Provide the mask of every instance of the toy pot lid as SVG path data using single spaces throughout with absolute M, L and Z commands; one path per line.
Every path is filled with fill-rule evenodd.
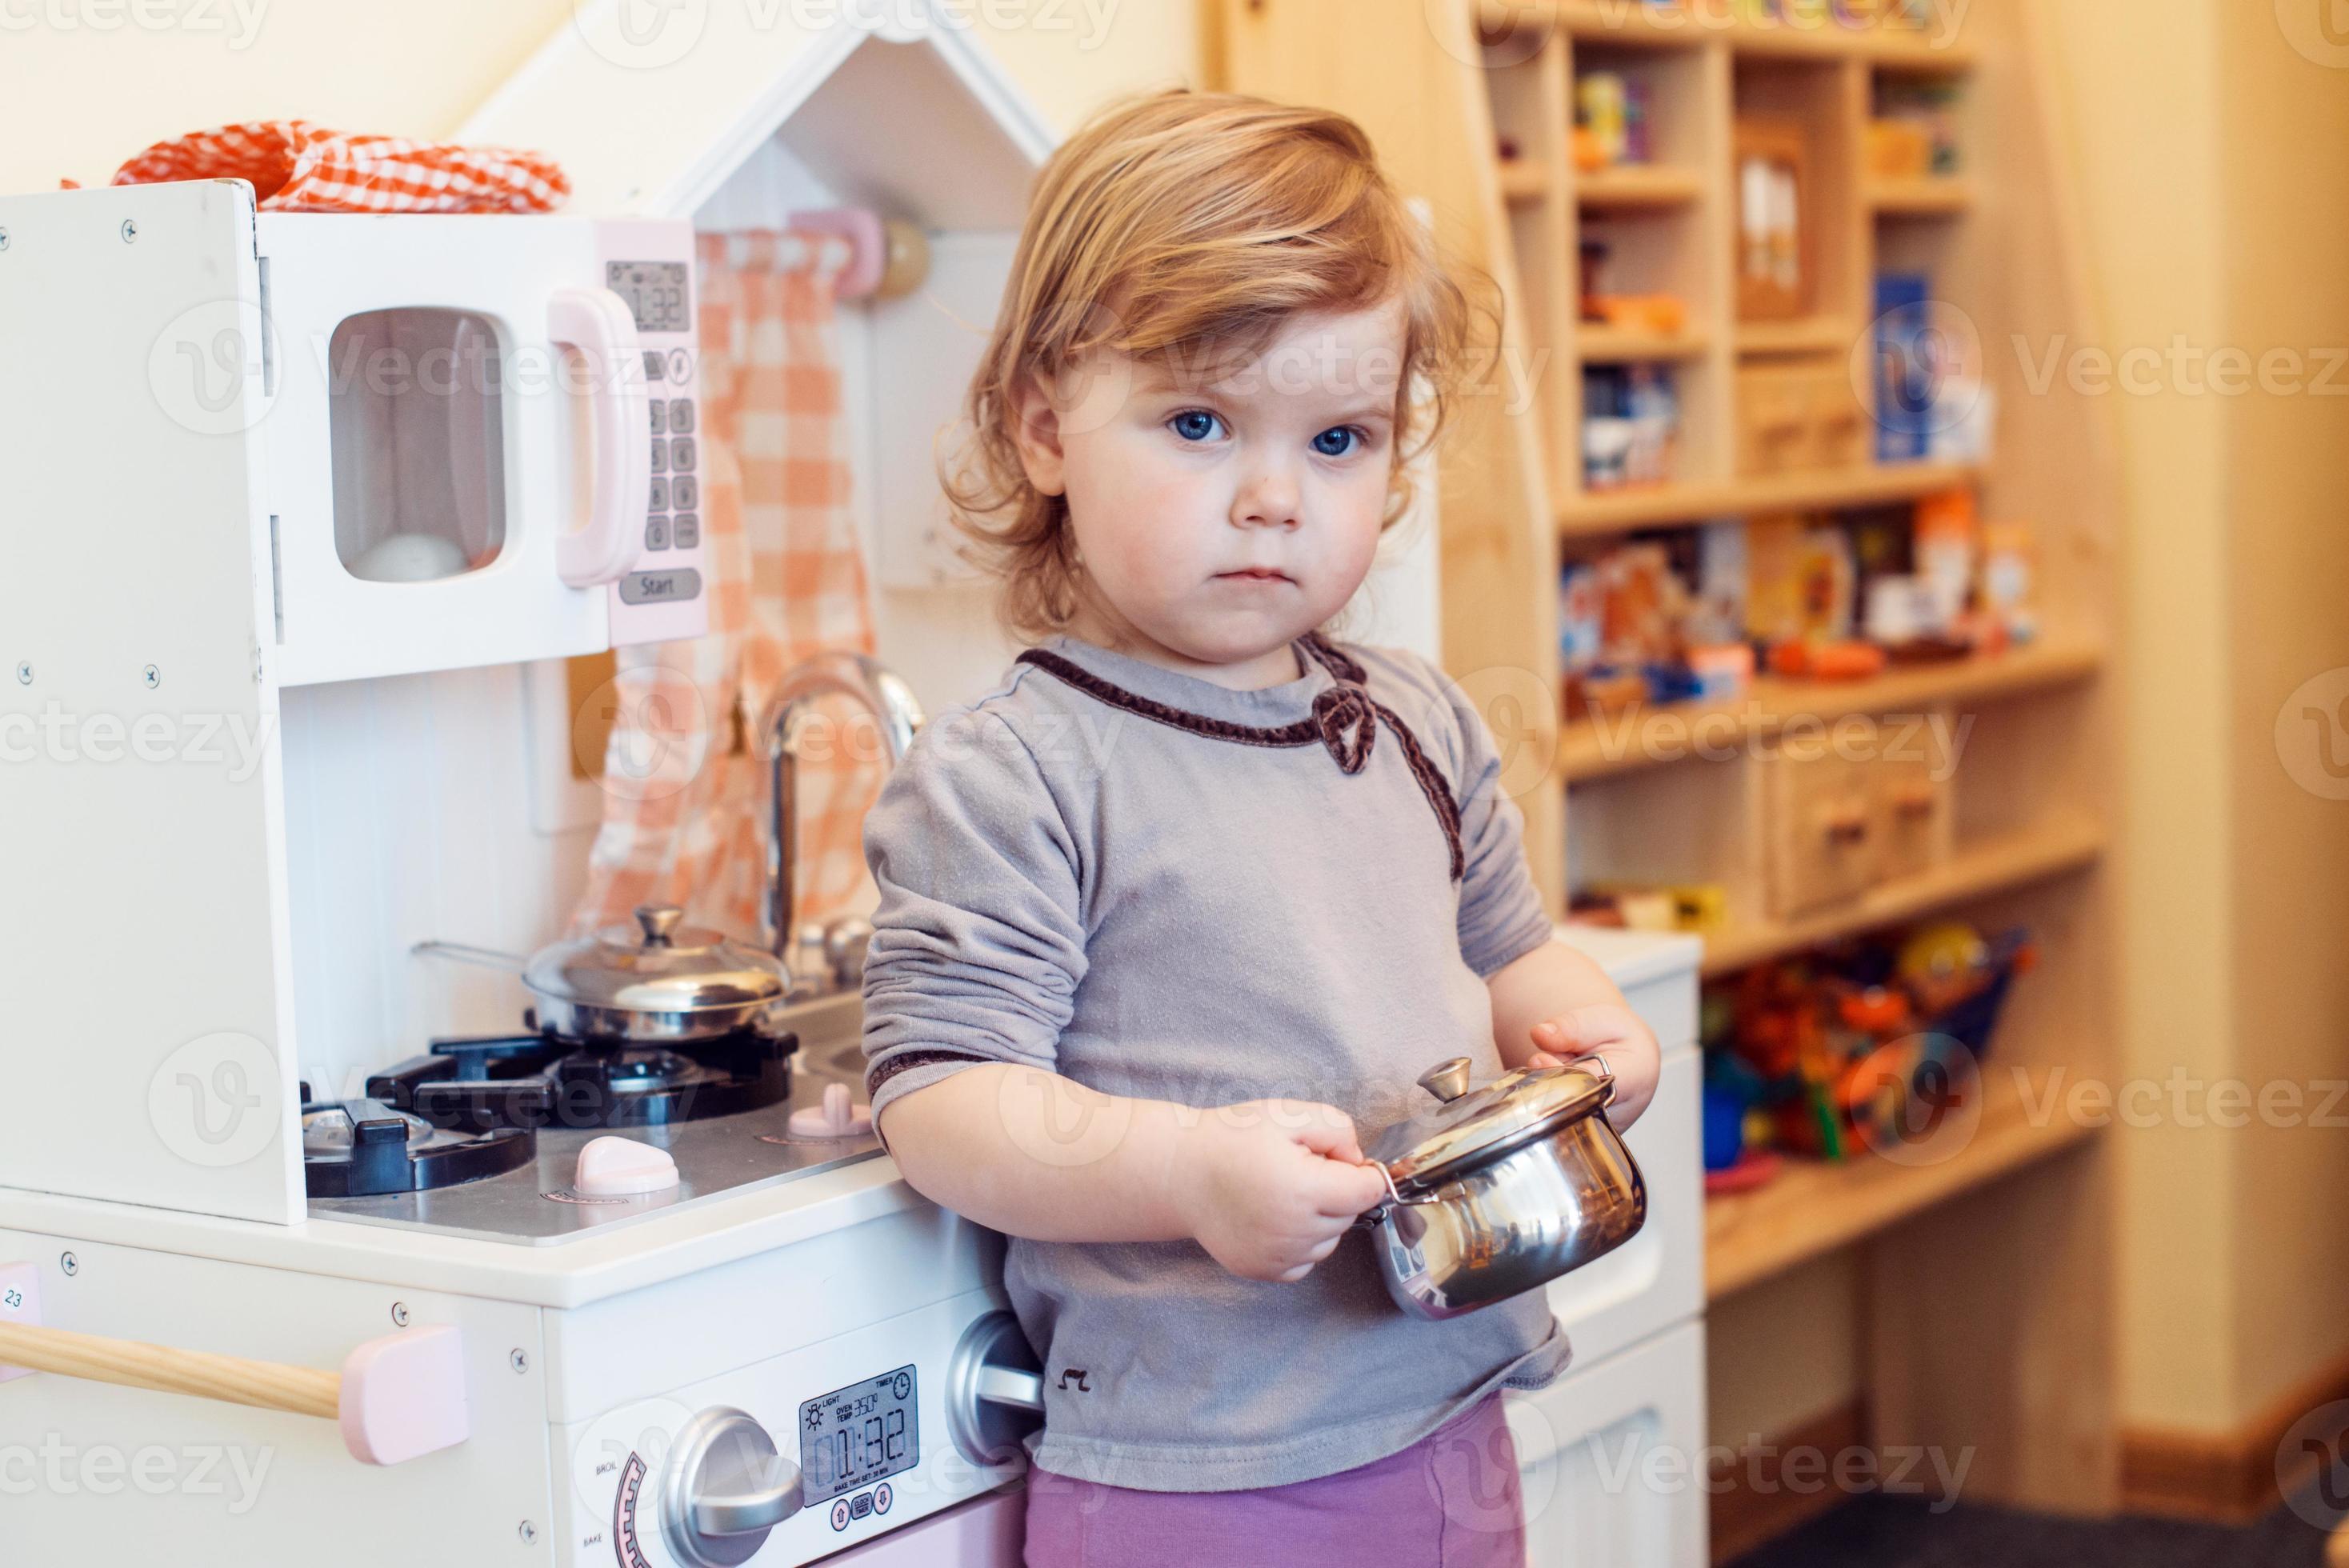
M 1600 1111 L 1613 1098 L 1613 1079 L 1603 1068 L 1578 1064 L 1514 1069 L 1479 1088 L 1467 1088 L 1472 1061 L 1462 1056 L 1441 1063 L 1417 1081 L 1441 1102 L 1435 1107 L 1382 1130 L 1364 1151 L 1369 1159 L 1384 1167 L 1397 1187 L 1425 1188 L 1548 1134 L 1568 1122 Z
M 750 1009 L 783 998 L 789 984 L 780 958 L 759 948 L 733 941 L 714 931 L 682 924 L 683 911 L 675 905 L 645 905 L 634 910 L 635 924 L 609 926 L 586 937 L 553 944 L 534 955 L 524 972 L 524 985 L 545 1000 L 575 1007 L 651 1014 L 693 1014 Z

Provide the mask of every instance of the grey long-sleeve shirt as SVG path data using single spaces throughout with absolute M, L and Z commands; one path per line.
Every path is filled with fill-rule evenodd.
M 1495 786 L 1500 765 L 1485 723 L 1444 674 L 1410 653 L 1299 639 L 1299 678 L 1257 691 L 1236 691 L 1061 634 L 1022 655 L 998 689 L 926 725 L 866 818 L 864 851 L 882 894 L 864 975 L 864 1044 L 874 1110 L 981 1061 L 1027 1063 L 1112 1094 L 1210 1107 L 1278 1097 L 1331 1102 L 1352 1116 L 1364 1139 L 1428 1103 L 1414 1080 L 1446 1057 L 1470 1056 L 1480 1081 L 1500 1072 L 1485 977 L 1553 935 L 1522 855 L 1522 812 Z M 1044 1470 L 1139 1490 L 1206 1491 L 1279 1485 L 1354 1468 L 1407 1447 L 1497 1387 L 1541 1387 L 1564 1369 L 1569 1348 L 1540 1291 L 1439 1324 L 1407 1316 L 1388 1297 L 1366 1233 L 1352 1233 L 1300 1283 L 1268 1283 L 1232 1276 L 1195 1243 L 1009 1243 L 1005 1287 L 1044 1368 L 1046 1423 L 1030 1449 Z M 1094 1129 L 1072 1129 L 1040 1157 L 1081 1160 Z

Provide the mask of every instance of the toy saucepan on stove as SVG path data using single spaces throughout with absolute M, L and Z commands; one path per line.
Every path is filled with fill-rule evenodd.
M 1647 1213 L 1646 1188 L 1636 1162 L 1605 1115 L 1615 1084 L 1602 1062 L 1586 1057 L 1566 1065 L 1514 1069 L 1479 1088 L 1469 1088 L 1470 1059 L 1454 1057 L 1418 1079 L 1439 1104 L 1378 1134 L 1365 1152 L 1387 1181 L 1389 1195 L 1354 1222 L 1370 1228 L 1389 1292 L 1404 1311 L 1426 1319 L 1451 1318 L 1538 1287 L 1619 1247 L 1639 1232 Z

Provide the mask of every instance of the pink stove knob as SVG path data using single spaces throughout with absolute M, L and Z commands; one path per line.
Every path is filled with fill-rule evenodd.
M 649 1144 L 622 1136 L 605 1135 L 593 1139 L 580 1150 L 573 1184 L 574 1191 L 583 1196 L 626 1196 L 662 1191 L 677 1187 L 680 1180 L 674 1160 L 667 1151 Z
M 834 1082 L 825 1086 L 822 1105 L 792 1111 L 788 1125 L 792 1135 L 806 1138 L 844 1138 L 869 1135 L 873 1122 L 869 1105 L 852 1105 L 849 1088 L 843 1084 Z

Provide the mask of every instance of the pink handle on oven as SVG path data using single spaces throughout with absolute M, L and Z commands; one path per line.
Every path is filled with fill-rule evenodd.
M 593 490 L 587 526 L 557 538 L 557 566 L 564 582 L 578 588 L 615 583 L 634 562 L 649 501 L 649 406 L 640 344 L 634 318 L 624 300 L 606 288 L 557 290 L 549 302 L 548 324 L 551 339 L 576 350 L 585 361 L 590 386 Z

